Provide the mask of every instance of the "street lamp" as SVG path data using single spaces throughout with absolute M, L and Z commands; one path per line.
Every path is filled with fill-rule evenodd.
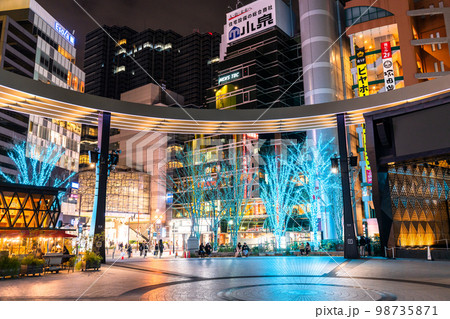
M 334 158 L 331 158 L 331 171 L 333 174 L 337 174 L 338 172 L 339 165 L 338 160 L 339 159 L 335 156 Z

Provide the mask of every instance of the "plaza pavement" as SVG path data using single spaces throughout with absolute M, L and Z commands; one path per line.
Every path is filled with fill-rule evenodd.
M 388 260 L 383 258 L 370 258 L 348 261 L 340 257 L 268 257 L 183 259 L 167 255 L 160 259 L 152 256 L 145 259 L 136 255 L 130 259 L 108 260 L 108 264 L 102 266 L 101 271 L 49 274 L 42 277 L 0 280 L 0 300 L 281 300 L 347 300 L 450 300 L 450 262 L 409 259 Z

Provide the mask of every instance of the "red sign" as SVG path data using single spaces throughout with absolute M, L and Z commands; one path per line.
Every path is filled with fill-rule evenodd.
M 372 184 L 372 174 L 371 170 L 366 170 L 366 177 L 367 183 Z
M 382 59 L 387 59 L 392 58 L 392 55 L 391 46 L 390 42 L 383 42 L 382 44 L 381 42 L 381 47 Z

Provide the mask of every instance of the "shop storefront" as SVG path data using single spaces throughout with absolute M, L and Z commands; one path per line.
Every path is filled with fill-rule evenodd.
M 0 251 L 8 255 L 23 255 L 33 253 L 39 248 L 43 253 L 56 252 L 62 252 L 65 246 L 70 251 L 72 247 L 72 238 L 76 238 L 75 231 L 67 229 L 60 229 L 62 222 L 60 195 L 65 189 L 5 183 L 0 183 Z

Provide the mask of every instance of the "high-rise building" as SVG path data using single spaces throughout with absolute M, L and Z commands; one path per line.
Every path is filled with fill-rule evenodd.
M 148 29 L 142 32 L 138 32 L 127 27 L 107 26 L 103 29 L 97 29 L 91 32 L 86 36 L 85 69 L 87 76 L 86 93 L 112 98 L 119 99 L 122 93 L 156 81 L 164 87 L 185 96 L 185 105 L 203 106 L 205 98 L 206 90 L 211 84 L 214 72 L 214 58 L 219 57 L 219 49 L 220 35 L 216 33 L 207 33 L 201 34 L 197 32 L 184 37 L 171 30 L 156 30 Z M 168 97 L 167 105 L 177 104 Z
M 249 108 L 257 108 L 280 107 L 304 104 L 303 89 L 303 81 L 301 77 L 301 45 L 298 36 L 294 38 L 294 14 L 287 4 L 280 0 L 274 1 L 257 1 L 227 14 L 227 18 L 221 45 L 221 60 L 218 64 L 218 73 L 213 85 L 208 92 L 208 108 L 221 109 L 236 108 L 240 109 Z
M 75 37 L 34 0 L 0 1 L 0 22 L 2 29 L 0 36 L 0 65 L 7 70 L 53 85 L 76 91 L 84 92 L 85 75 L 75 64 L 76 51 L 75 46 Z M 17 174 L 6 153 L 17 141 L 27 141 L 28 146 L 33 146 L 38 153 L 52 143 L 60 146 L 64 154 L 56 166 L 66 171 L 78 171 L 78 163 L 81 126 L 71 123 L 57 121 L 35 116 L 21 115 L 11 111 L 1 110 L 0 115 L 2 119 L 0 129 L 2 138 L 0 142 L 0 165 L 5 173 L 13 175 Z

